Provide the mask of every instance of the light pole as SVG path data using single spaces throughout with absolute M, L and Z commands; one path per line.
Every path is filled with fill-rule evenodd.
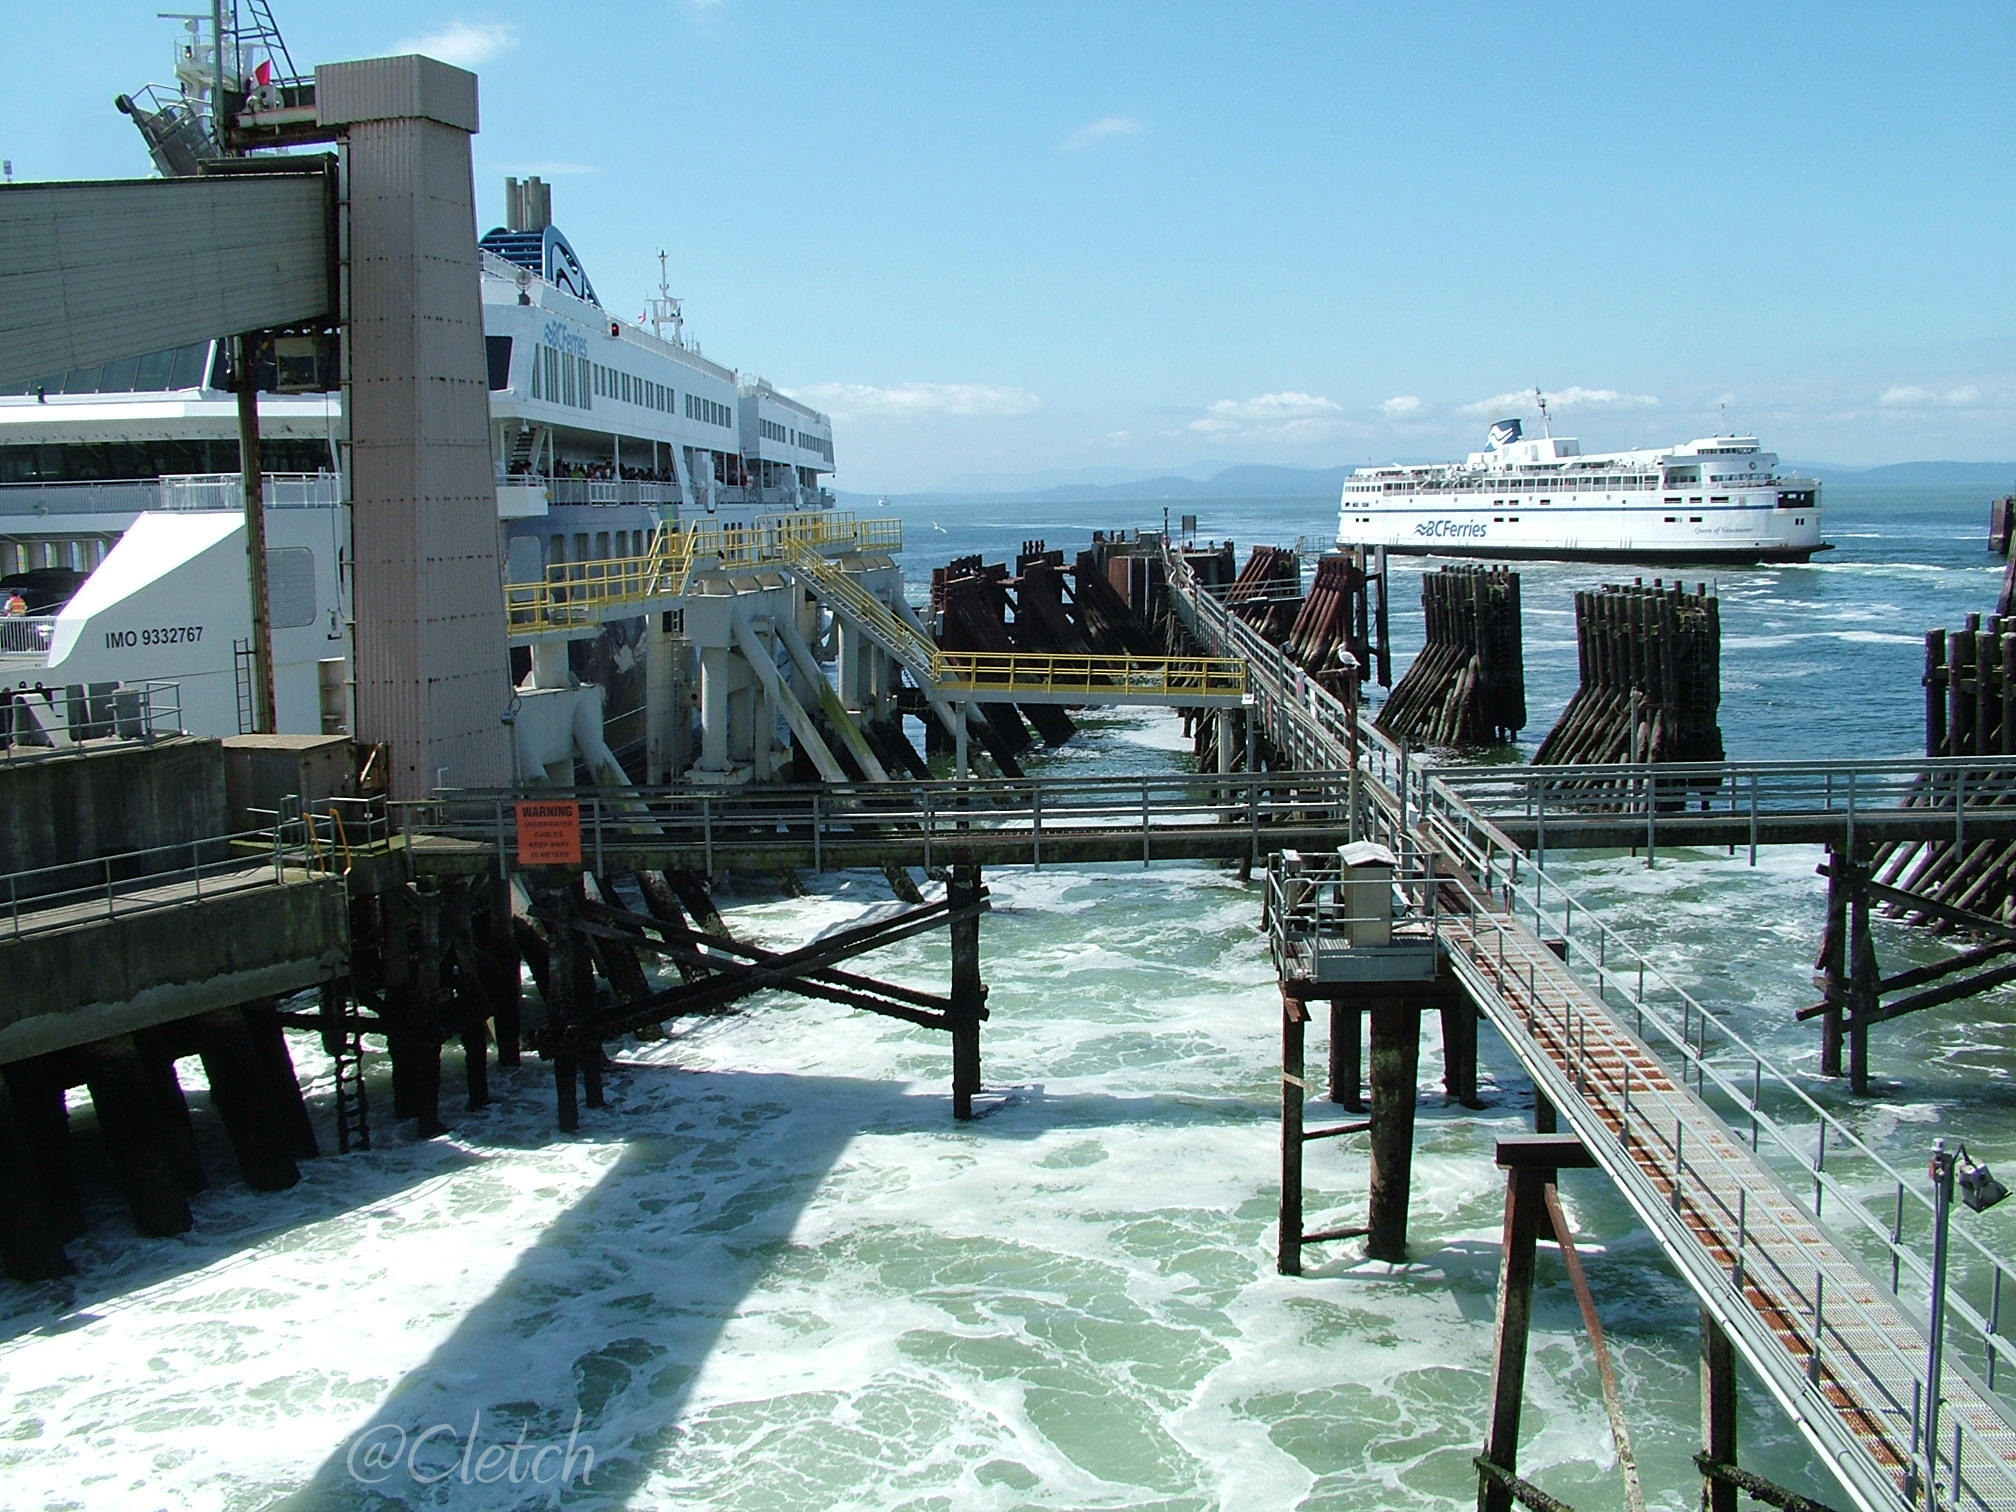
M 1928 1506 L 1936 1507 L 1938 1494 L 1937 1437 L 1941 1401 L 1949 1223 L 1957 1178 L 1963 1202 L 1973 1211 L 1984 1211 L 2008 1195 L 2008 1188 L 1991 1175 L 1985 1163 L 1970 1163 L 1964 1142 L 1957 1153 L 1948 1151 L 1944 1138 L 1936 1139 L 1929 1170 L 1934 1188 L 1934 1238 L 1929 1325 L 1930 1330 L 1922 1454 Z M 1959 1487 L 1952 1488 L 1957 1503 Z

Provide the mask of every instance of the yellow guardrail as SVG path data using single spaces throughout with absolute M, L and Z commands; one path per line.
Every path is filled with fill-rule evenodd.
M 659 528 L 643 555 L 550 565 L 538 582 L 506 584 L 505 595 L 508 631 L 519 634 L 588 627 L 608 619 L 612 609 L 683 596 L 695 571 L 736 571 L 780 564 L 799 553 L 869 549 L 901 550 L 903 535 L 901 519 L 859 520 L 849 512 L 813 511 L 759 516 L 745 522 L 710 520 Z
M 1083 695 L 1089 703 L 1115 697 L 1241 697 L 1247 690 L 1247 669 L 1243 660 L 1201 657 L 1152 658 L 1071 654 L 940 651 L 936 655 L 936 689 L 946 693 Z
M 891 647 L 902 646 L 907 654 L 900 657 L 915 675 L 928 676 L 932 692 L 963 696 L 1082 698 L 1087 703 L 1133 699 L 1240 698 L 1248 691 L 1247 666 L 1243 658 L 1102 656 L 1087 654 L 947 651 L 939 649 L 836 564 L 808 552 L 795 553 L 790 564 Z

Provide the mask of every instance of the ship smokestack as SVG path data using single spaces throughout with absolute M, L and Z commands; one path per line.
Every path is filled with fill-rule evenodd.
M 552 224 L 550 187 L 534 174 L 521 183 L 516 177 L 506 177 L 506 212 L 508 229 L 515 232 L 539 232 Z

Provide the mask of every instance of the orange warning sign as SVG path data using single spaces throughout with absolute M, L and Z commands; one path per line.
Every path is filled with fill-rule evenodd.
M 520 802 L 516 805 L 519 864 L 523 866 L 579 866 L 583 861 L 579 803 L 570 801 Z

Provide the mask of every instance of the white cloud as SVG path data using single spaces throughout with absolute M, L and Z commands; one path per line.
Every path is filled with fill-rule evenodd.
M 1942 393 L 1915 386 L 1899 386 L 1890 388 L 1880 395 L 1877 402 L 1881 407 L 1897 409 L 1964 408 L 1978 405 L 1982 398 L 1980 389 L 1970 386 L 1960 386 Z
M 1342 407 L 1329 398 L 1285 390 L 1244 400 L 1218 400 L 1199 418 L 1188 423 L 1188 431 L 1226 441 L 1259 442 L 1310 442 L 1332 438 L 1343 430 Z
M 908 420 L 937 415 L 970 416 L 1001 416 L 1027 414 L 1041 407 L 1041 398 L 1020 388 L 970 384 L 908 383 L 885 387 L 851 383 L 810 384 L 787 391 L 791 396 L 823 410 L 839 421 L 866 418 Z
M 463 68 L 473 68 L 518 46 L 516 24 L 508 22 L 475 22 L 458 20 L 435 32 L 422 36 L 407 38 L 393 44 L 390 51 L 393 55 L 420 53 Z
M 1064 152 L 1082 152 L 1102 141 L 1115 137 L 1139 134 L 1144 128 L 1138 117 L 1115 115 L 1097 119 L 1068 134 L 1059 144 L 1058 150 Z
M 1655 408 L 1659 402 L 1655 396 L 1628 394 L 1608 389 L 1590 389 L 1572 386 L 1545 394 L 1549 408 L 1557 412 L 1575 408 Z M 1483 416 L 1520 408 L 1532 403 L 1532 390 L 1523 390 L 1498 395 L 1460 407 L 1462 413 Z
M 1378 405 L 1378 410 L 1390 420 L 1400 421 L 1418 418 L 1427 412 L 1428 405 L 1417 396 L 1403 395 L 1389 398 Z

